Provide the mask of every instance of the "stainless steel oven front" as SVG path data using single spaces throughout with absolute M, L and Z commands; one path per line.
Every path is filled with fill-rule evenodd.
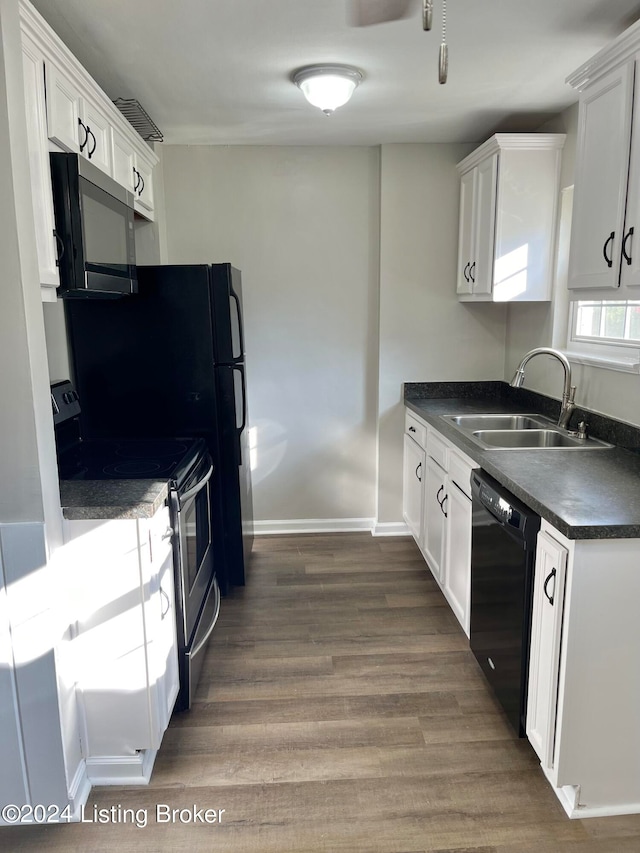
M 178 489 L 172 491 L 171 498 L 174 532 L 174 557 L 176 568 L 176 604 L 180 668 L 180 692 L 177 702 L 177 709 L 182 710 L 190 708 L 195 692 L 207 642 L 218 618 L 220 606 L 220 594 L 215 571 L 212 542 L 211 513 L 211 479 L 214 468 L 208 452 L 202 456 L 190 475 Z

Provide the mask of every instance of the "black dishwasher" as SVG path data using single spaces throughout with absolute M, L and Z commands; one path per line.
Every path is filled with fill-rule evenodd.
M 472 498 L 471 609 L 470 626 L 470 647 L 510 722 L 520 737 L 525 737 L 525 726 L 533 580 L 536 540 L 540 525 L 540 517 L 519 501 L 485 472 L 475 470 L 471 476 Z

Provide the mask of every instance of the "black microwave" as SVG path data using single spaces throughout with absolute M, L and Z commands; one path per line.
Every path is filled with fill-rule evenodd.
M 50 153 L 56 237 L 58 242 L 58 260 L 60 279 L 59 296 L 64 298 L 117 297 L 137 292 L 137 276 L 135 263 L 134 196 L 87 160 L 78 154 Z

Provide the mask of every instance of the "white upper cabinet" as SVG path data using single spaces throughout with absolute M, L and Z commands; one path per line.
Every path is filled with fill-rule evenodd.
M 568 285 L 573 299 L 638 299 L 640 283 L 640 119 L 640 23 L 636 23 L 571 75 L 566 81 L 580 92 L 576 171 Z
M 28 147 L 31 179 L 33 190 L 33 206 L 37 254 L 42 297 L 44 301 L 56 301 L 56 289 L 59 285 L 59 273 L 57 261 L 57 242 L 55 237 L 50 166 L 47 142 L 47 128 L 44 81 L 44 57 L 30 39 L 24 38 L 22 45 L 22 50 Z
M 136 155 L 135 170 L 135 180 L 134 189 L 136 210 L 147 214 L 147 218 L 154 218 L 149 216 L 154 210 L 154 196 L 153 189 L 152 168 L 140 157 Z
M 630 257 L 633 246 L 633 231 L 629 235 L 625 222 L 633 105 L 634 77 L 634 62 L 627 62 L 589 86 L 581 96 L 580 105 L 570 260 L 569 289 L 610 289 L 619 288 L 624 247 L 625 258 Z
M 551 298 L 559 188 L 560 158 L 565 136 L 561 134 L 497 134 L 457 165 L 461 175 L 460 214 L 457 291 L 460 301 L 545 301 Z
M 83 96 L 73 82 L 54 62 L 48 61 L 45 66 L 48 135 L 53 142 L 66 151 L 80 154 L 91 161 L 107 174 L 112 175 L 112 149 L 110 120 L 103 109 Z
M 20 0 L 25 99 L 32 191 L 42 293 L 45 300 L 55 299 L 55 289 L 59 283 L 49 160 L 50 147 L 84 156 L 135 195 L 134 209 L 147 219 L 154 220 L 153 170 L 158 161 L 157 156 L 89 75 L 27 0 Z
M 113 175 L 114 179 L 132 193 L 134 192 L 135 180 L 135 153 L 128 139 L 121 133 L 117 129 L 113 129 L 112 136 L 112 153 Z

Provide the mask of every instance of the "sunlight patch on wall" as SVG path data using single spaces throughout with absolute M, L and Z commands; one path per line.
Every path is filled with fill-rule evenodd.
M 527 284 L 529 253 L 528 243 L 523 245 L 501 257 L 496 260 L 494 270 L 494 286 L 493 291 L 494 301 L 509 301 L 526 292 Z

